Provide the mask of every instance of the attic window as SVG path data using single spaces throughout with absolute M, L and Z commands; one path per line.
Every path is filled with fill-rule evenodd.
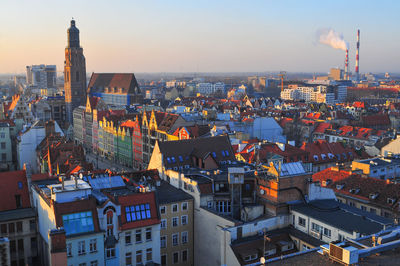
M 171 161 L 170 157 L 167 157 L 167 162 L 170 163 L 171 163 Z
M 244 256 L 244 261 L 248 262 L 253 260 L 257 259 L 257 254 L 252 254 L 254 255 L 249 255 L 245 257 Z
M 336 189 L 340 190 L 344 188 L 344 185 L 342 184 L 337 184 L 336 187 Z
M 183 157 L 181 156 L 179 156 L 179 161 L 182 162 L 183 162 Z
M 216 153 L 214 152 L 212 152 L 212 157 L 215 158 L 216 158 Z
M 223 149 L 221 152 L 223 157 L 225 157 L 225 151 Z
M 326 158 L 326 155 L 325 154 L 321 154 L 322 161 L 323 160 L 327 159 Z
M 171 157 L 172 162 L 175 163 L 176 161 L 175 157 Z
M 318 155 L 314 155 L 313 157 L 315 161 L 318 161 L 319 160 Z
M 334 157 L 335 156 L 331 153 L 328 153 L 328 155 L 329 159 L 333 159 Z
M 336 154 L 337 159 L 340 160 L 341 158 L 340 154 Z
M 228 150 L 225 150 L 225 156 L 229 156 L 229 154 Z
M 397 199 L 391 198 L 387 198 L 387 203 L 390 204 L 394 204 L 396 200 Z
M 343 159 L 347 159 L 346 153 L 341 154 L 343 155 Z

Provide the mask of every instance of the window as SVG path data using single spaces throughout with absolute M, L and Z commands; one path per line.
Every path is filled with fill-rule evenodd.
M 5 133 L 3 131 L 1 134 L 0 132 L 0 137 L 3 138 L 5 138 Z
M 85 248 L 85 241 L 79 241 L 78 244 L 78 255 L 84 255 L 86 253 Z
M 162 219 L 161 222 L 161 229 L 166 229 L 167 227 L 167 220 L 166 219 Z
M 355 203 L 350 201 L 349 204 L 350 206 L 354 207 L 355 205 Z
M 212 157 L 215 158 L 216 158 L 216 153 L 214 152 L 212 152 Z
M 160 212 L 161 214 L 165 214 L 166 212 L 166 206 L 161 206 L 160 208 Z
M 304 218 L 300 217 L 298 217 L 298 224 L 301 226 L 305 227 L 306 221 Z
M 125 207 L 126 217 L 126 221 L 128 222 L 142 220 L 151 218 L 150 205 L 148 204 L 139 204 L 141 205 L 137 205 L 129 206 Z
M 172 212 L 177 212 L 178 210 L 178 204 L 173 204 L 172 207 Z
M 108 211 L 107 214 L 107 225 L 112 225 L 113 223 L 113 213 L 112 211 Z
M 361 210 L 366 211 L 366 206 L 361 205 L 360 208 L 361 206 Z
M 136 238 L 136 243 L 140 243 L 142 241 L 141 236 L 141 230 L 139 229 L 135 231 L 137 232 L 135 234 Z
M 90 211 L 88 212 L 82 212 L 64 215 L 62 216 L 64 228 L 67 236 L 70 235 L 79 233 L 88 232 L 94 231 L 94 227 L 93 223 L 92 212 Z
M 321 226 L 317 225 L 319 224 L 312 223 L 312 230 L 316 232 L 320 232 L 321 230 Z
M 22 239 L 18 239 L 18 250 L 21 251 L 19 252 L 24 251 L 24 240 Z
M 37 238 L 35 237 L 31 237 L 30 241 L 31 243 L 31 249 L 33 250 L 37 249 Z
M 14 233 L 15 231 L 15 224 L 13 223 L 9 223 L 8 226 L 8 232 L 10 233 Z
M 98 266 L 98 262 L 96 259 L 95 261 L 91 261 L 90 264 L 90 266 Z
M 189 203 L 185 202 L 183 203 L 182 204 L 182 211 L 186 211 L 188 208 L 188 204 Z
M 152 239 L 152 228 L 146 228 L 146 241 L 151 241 Z
M 161 236 L 160 239 L 160 247 L 162 248 L 166 248 L 167 242 L 167 236 Z
M 186 231 L 187 232 L 182 232 L 181 235 L 181 243 L 184 244 L 188 242 L 188 232 Z
M 16 223 L 17 231 L 18 232 L 22 232 L 23 226 L 22 222 L 20 221 Z
M 182 217 L 181 215 L 181 225 L 186 225 L 187 224 L 188 216 L 187 215 L 183 215 Z
M 146 262 L 152 261 L 152 248 L 148 248 L 147 250 L 146 248 Z
M 16 208 L 22 208 L 22 202 L 21 195 L 15 195 Z
M 179 253 L 178 252 L 174 252 L 173 255 L 173 263 L 175 264 L 179 262 Z
M 161 266 L 165 266 L 167 263 L 167 256 L 168 255 L 164 254 L 162 255 L 161 256 Z
M 89 251 L 90 253 L 97 252 L 97 239 L 91 239 L 89 245 Z
M 172 220 L 172 225 L 173 227 L 177 227 L 179 222 L 178 219 L 178 217 L 173 217 Z
M 11 240 L 10 243 L 10 251 L 11 253 L 15 253 L 16 251 L 16 241 L 15 240 Z
M 222 213 L 230 213 L 231 211 L 231 202 L 229 201 L 217 201 L 216 204 L 216 211 Z
M 132 254 L 133 253 L 129 252 L 125 254 L 125 265 L 132 265 Z
M 114 258 L 116 253 L 115 252 L 115 248 L 106 248 L 106 257 L 107 259 Z
M 86 266 L 86 263 L 80 263 L 79 266 Z
M 181 256 L 182 262 L 187 262 L 188 258 L 188 250 L 183 250 L 182 253 L 182 258 Z
M 141 250 L 137 250 L 136 253 L 136 263 L 139 264 L 143 262 L 142 257 L 142 252 Z
M 172 242 L 173 246 L 177 246 L 179 243 L 179 234 L 177 233 L 175 234 L 173 234 L 172 237 Z
M 6 153 L 2 153 L 2 161 L 6 161 Z
M 71 243 L 67 243 L 67 257 L 71 257 L 72 255 L 72 244 Z
M 208 201 L 207 204 L 207 208 L 212 209 L 213 205 L 213 202 L 212 201 Z
M 376 209 L 372 208 L 370 208 L 370 212 L 374 214 L 376 214 Z
M 331 230 L 326 228 L 324 228 L 323 233 L 324 235 L 330 238 L 331 236 Z
M 126 245 L 130 245 L 131 243 L 131 232 L 126 232 L 125 235 L 125 243 Z
M 19 180 L 18 185 L 18 189 L 22 189 L 23 187 L 22 181 L 21 183 Z
M 183 162 L 183 157 L 182 156 L 178 156 L 180 162 Z
M 1 142 L 1 149 L 5 149 L 6 147 L 6 143 L 5 142 Z
M 1 234 L 6 234 L 7 232 L 7 224 L 1 224 Z

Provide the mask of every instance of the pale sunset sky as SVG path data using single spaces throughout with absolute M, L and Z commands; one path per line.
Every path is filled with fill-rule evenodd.
M 59 72 L 63 72 L 64 51 L 67 41 L 67 32 L 72 16 L 76 21 L 76 25 L 80 31 L 80 38 L 87 64 L 87 72 L 248 72 L 257 71 L 326 72 L 332 67 L 343 67 L 344 52 L 316 42 L 316 32 L 323 28 L 330 28 L 342 34 L 344 38 L 350 45 L 350 69 L 354 72 L 356 36 L 357 29 L 361 29 L 360 62 L 360 72 L 400 72 L 400 1 L 378 1 L 358 0 L 314 1 L 310 0 L 242 1 L 225 0 L 195 1 L 136 1 L 70 0 L 66 1 L 40 0 L 0 0 L 0 73 L 24 73 L 26 65 L 39 64 L 56 64 Z

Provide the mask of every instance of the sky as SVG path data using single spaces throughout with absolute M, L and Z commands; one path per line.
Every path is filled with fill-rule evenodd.
M 361 32 L 360 55 L 360 72 L 400 72 L 400 20 L 398 16 L 400 1 L 337 0 L 333 1 L 310 0 L 242 1 L 229 0 L 193 1 L 188 0 L 176 1 L 128 0 L 124 1 L 82 0 L 55 1 L 51 0 L 0 0 L 0 73 L 24 73 L 26 65 L 41 64 L 56 64 L 60 75 L 63 70 L 64 52 L 67 42 L 67 29 L 73 16 L 80 31 L 80 39 L 86 59 L 86 72 L 253 72 L 276 71 L 301 72 L 328 72 L 331 67 L 343 67 L 345 52 L 319 43 L 316 39 L 316 32 L 323 28 L 330 28 L 342 34 L 345 40 L 350 43 L 349 58 L 349 68 L 354 72 L 355 58 L 356 32 L 359 28 Z

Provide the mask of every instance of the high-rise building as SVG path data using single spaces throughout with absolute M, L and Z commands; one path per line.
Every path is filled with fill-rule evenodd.
M 56 87 L 57 70 L 55 65 L 46 65 L 43 64 L 39 65 L 35 65 L 27 66 L 26 69 L 26 79 L 27 85 L 37 87 L 41 89 L 53 88 L 57 88 Z
M 69 123 L 73 123 L 73 118 L 72 113 L 75 108 L 81 105 L 85 105 L 86 95 L 86 69 L 85 58 L 83 54 L 83 50 L 80 46 L 79 35 L 79 31 L 75 24 L 75 20 L 71 20 L 71 25 L 67 32 L 68 36 L 68 43 L 65 49 L 64 76 L 64 84 L 67 120 Z

